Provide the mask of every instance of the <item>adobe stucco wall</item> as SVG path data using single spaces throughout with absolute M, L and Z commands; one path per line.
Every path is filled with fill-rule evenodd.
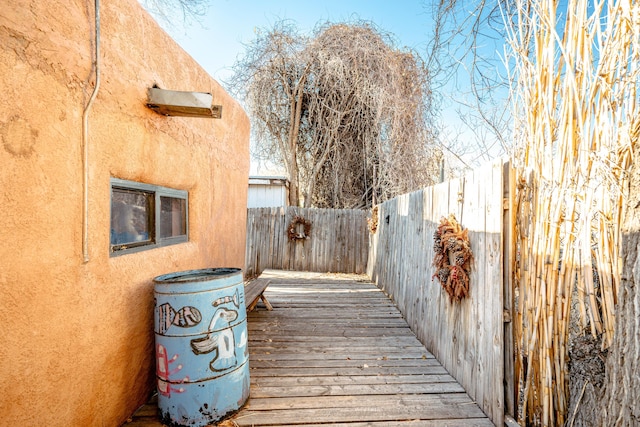
M 82 262 L 83 193 L 82 142 L 82 113 L 93 87 L 93 0 L 12 1 L 4 3 L 0 11 L 0 204 L 2 211 L 0 258 L 0 359 L 3 363 L 0 373 L 0 425 L 23 426 L 117 426 L 145 400 L 154 386 L 153 277 L 164 273 L 206 267 L 243 267 L 244 257 L 247 182 L 249 169 L 249 120 L 239 105 L 160 29 L 135 0 L 102 1 L 102 84 L 89 118 L 89 262 Z M 118 257 L 109 257 L 110 176 L 186 190 L 189 194 L 189 242 Z M 166 89 L 212 92 L 215 104 L 223 104 L 223 119 L 161 117 L 145 107 L 147 88 L 155 84 Z

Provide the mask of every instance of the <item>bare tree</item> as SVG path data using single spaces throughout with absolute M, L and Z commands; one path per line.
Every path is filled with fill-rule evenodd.
M 290 180 L 289 203 L 295 206 L 299 204 L 299 188 L 298 144 L 306 145 L 306 141 L 299 141 L 301 136 L 306 136 L 307 132 L 300 130 L 309 124 L 303 118 L 303 97 L 310 69 L 305 50 L 309 38 L 299 34 L 294 26 L 286 21 L 280 21 L 269 31 L 258 30 L 256 39 L 247 47 L 243 59 L 234 65 L 234 76 L 229 85 L 242 96 L 250 112 L 254 140 L 253 153 L 255 157 L 268 160 L 284 166 Z
M 640 156 L 638 151 L 640 147 L 640 120 L 637 119 L 630 132 L 633 139 L 633 153 L 628 186 L 625 190 L 627 194 L 624 223 L 622 225 L 622 240 L 621 244 L 622 272 L 618 293 L 618 301 L 615 311 L 615 333 L 613 343 L 608 352 L 606 363 L 606 376 L 602 390 L 596 396 L 601 398 L 600 405 L 595 405 L 594 409 L 584 411 L 597 415 L 587 420 L 598 426 L 636 426 L 640 424 L 640 346 L 640 292 L 638 272 L 640 268 L 640 199 Z M 636 68 L 636 81 L 640 80 Z M 592 376 L 586 374 L 587 381 Z M 640 38 L 636 38 L 636 43 L 640 42 Z M 579 407 L 580 395 L 577 399 Z
M 172 24 L 177 16 L 181 16 L 183 21 L 187 21 L 192 18 L 197 18 L 205 14 L 211 0 L 139 0 L 142 5 L 151 13 L 156 17 L 161 19 L 168 24 Z
M 305 206 L 340 207 L 367 207 L 376 202 L 433 182 L 439 152 L 433 149 L 434 136 L 428 125 L 432 112 L 429 73 L 417 53 L 395 49 L 391 38 L 367 22 L 320 25 L 311 37 L 302 36 L 288 23 L 280 22 L 267 32 L 259 32 L 255 41 L 248 47 L 244 57 L 234 66 L 235 74 L 231 84 L 244 98 L 252 120 L 256 144 L 254 156 L 281 160 L 290 178 L 290 204 L 297 206 L 302 198 Z
M 450 152 L 453 161 L 473 166 L 512 151 L 512 123 L 509 107 L 510 85 L 508 50 L 504 50 L 505 23 L 510 21 L 514 8 L 510 6 L 513 0 L 478 0 L 472 2 L 457 0 L 430 1 L 434 23 L 432 36 L 427 51 L 427 65 L 437 78 L 434 82 L 435 89 L 456 87 L 454 95 L 441 95 L 457 106 L 455 110 L 465 129 L 466 140 L 461 140 L 463 134 L 449 136 L 449 143 L 442 141 L 445 149 Z

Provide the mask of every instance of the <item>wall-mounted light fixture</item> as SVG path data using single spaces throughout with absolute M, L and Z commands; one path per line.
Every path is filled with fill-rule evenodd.
M 222 105 L 212 105 L 212 94 L 203 92 L 174 91 L 153 87 L 148 89 L 148 94 L 147 107 L 161 115 L 170 116 L 221 118 L 222 113 Z

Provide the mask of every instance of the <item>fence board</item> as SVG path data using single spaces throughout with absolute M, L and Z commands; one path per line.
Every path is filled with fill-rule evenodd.
M 515 384 L 514 365 L 515 353 L 513 331 L 514 306 L 513 269 L 516 258 L 515 239 L 516 207 L 514 202 L 516 192 L 515 175 L 510 163 L 505 163 L 503 171 L 504 191 L 503 207 L 504 211 L 503 218 L 503 248 L 504 252 L 503 261 L 504 269 L 503 273 L 504 289 L 504 308 L 506 316 L 504 327 L 504 365 L 505 387 L 505 414 L 515 418 L 515 405 L 517 393 L 517 385 Z
M 367 272 L 378 286 L 390 295 L 418 337 L 478 403 L 497 426 L 504 423 L 503 282 L 502 234 L 503 180 L 503 162 L 496 162 L 478 169 L 463 177 L 387 201 L 379 206 L 379 229 L 372 237 Z M 435 271 L 431 265 L 433 258 L 433 235 L 441 218 L 450 214 L 454 214 L 463 227 L 468 229 L 474 257 L 469 297 L 459 303 L 451 303 L 437 280 L 431 279 Z
M 304 271 L 354 273 L 361 274 L 366 271 L 369 243 L 369 233 L 366 220 L 369 212 L 361 210 L 309 209 L 293 207 L 285 208 L 248 208 L 247 223 L 247 239 L 245 259 L 245 275 L 250 276 L 258 275 L 265 269 L 269 269 Z M 312 226 L 310 239 L 302 241 L 290 241 L 287 236 L 287 228 L 297 214 L 310 221 Z

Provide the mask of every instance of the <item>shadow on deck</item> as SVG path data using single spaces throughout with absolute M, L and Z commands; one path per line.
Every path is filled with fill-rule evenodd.
M 270 271 L 272 281 L 265 294 L 274 307 L 274 311 L 267 311 L 260 306 L 248 315 L 251 387 L 251 396 L 244 408 L 219 426 L 311 426 L 315 425 L 362 426 L 494 426 L 461 386 L 419 342 L 393 303 L 364 276 Z M 128 427 L 159 426 L 152 402 L 136 413 Z

